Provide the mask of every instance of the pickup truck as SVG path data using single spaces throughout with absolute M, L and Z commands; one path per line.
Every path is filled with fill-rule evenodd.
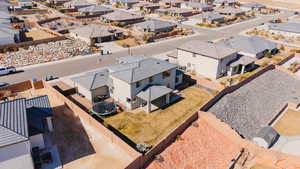
M 15 73 L 16 72 L 16 68 L 11 66 L 9 67 L 0 67 L 0 75 L 6 75 L 11 73 Z

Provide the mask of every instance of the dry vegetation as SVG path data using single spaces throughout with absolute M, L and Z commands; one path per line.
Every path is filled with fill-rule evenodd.
M 144 142 L 149 145 L 155 145 L 160 140 L 171 132 L 175 128 L 195 112 L 207 101 L 212 97 L 208 92 L 200 89 L 191 87 L 184 90 L 182 92 L 184 99 L 164 109 L 158 110 L 148 114 L 143 111 L 133 112 L 127 112 L 121 113 L 105 119 L 105 121 L 115 127 L 132 140 L 137 143 Z
M 28 38 L 32 38 L 34 40 L 38 40 L 50 38 L 56 37 L 55 35 L 48 33 L 42 30 L 34 30 L 27 32 L 26 35 Z
M 256 164 L 249 169 L 275 169 L 277 168 L 269 167 L 264 165 L 258 164 Z
M 290 109 L 285 112 L 285 113 L 277 123 L 275 124 L 274 129 L 281 134 L 289 136 L 295 135 L 299 135 L 300 133 L 300 112 L 298 111 L 292 110 Z

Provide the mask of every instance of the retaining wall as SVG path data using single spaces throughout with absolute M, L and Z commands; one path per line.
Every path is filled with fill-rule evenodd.
M 0 45 L 0 50 L 3 50 L 9 48 L 18 48 L 26 46 L 29 46 L 36 45 L 44 43 L 53 42 L 57 41 L 64 40 L 67 38 L 63 36 L 59 36 L 57 37 L 56 37 L 44 39 L 32 41 L 29 41 L 17 43 L 8 44 L 4 45 Z
M 60 100 L 71 110 L 72 110 L 74 116 L 79 118 L 82 122 L 91 126 L 97 130 L 97 132 L 104 134 L 107 137 L 111 140 L 111 142 L 117 145 L 130 155 L 131 157 L 136 158 L 140 156 L 140 153 L 137 152 L 122 140 L 120 138 L 110 131 L 100 123 L 93 118 L 93 117 L 83 110 L 78 106 L 70 100 L 53 88 L 49 85 L 45 83 L 44 84 L 45 88 L 51 92 L 56 98 Z
M 245 85 L 253 80 L 264 73 L 270 70 L 275 69 L 275 65 L 270 65 L 252 75 L 248 78 L 235 85 L 233 85 L 224 89 L 213 98 L 199 110 L 204 111 L 209 111 L 207 110 L 211 107 L 225 95 L 234 91 Z

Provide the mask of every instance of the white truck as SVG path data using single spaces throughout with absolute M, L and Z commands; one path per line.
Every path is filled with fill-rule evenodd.
M 16 68 L 11 66 L 9 67 L 4 67 L 0 66 L 0 75 L 5 75 L 9 74 L 14 73 L 16 72 Z

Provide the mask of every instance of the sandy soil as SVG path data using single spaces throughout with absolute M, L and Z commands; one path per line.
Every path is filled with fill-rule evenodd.
M 298 0 L 256 0 L 254 1 L 256 2 L 264 4 L 268 6 L 275 7 L 286 8 L 295 10 L 299 10 L 300 8 L 300 1 Z M 240 2 L 253 2 L 254 0 L 240 0 Z
M 64 169 L 121 169 L 125 168 L 128 164 L 134 160 L 131 156 L 129 156 L 126 152 L 116 145 L 111 142 L 113 141 L 87 124 L 84 124 L 76 117 L 71 116 L 66 114 L 72 114 L 71 110 L 64 105 L 55 96 L 51 95 L 45 90 L 41 90 L 35 93 L 38 95 L 48 94 L 54 113 L 53 123 L 54 127 L 54 132 L 52 135 L 53 141 L 58 147 Z

